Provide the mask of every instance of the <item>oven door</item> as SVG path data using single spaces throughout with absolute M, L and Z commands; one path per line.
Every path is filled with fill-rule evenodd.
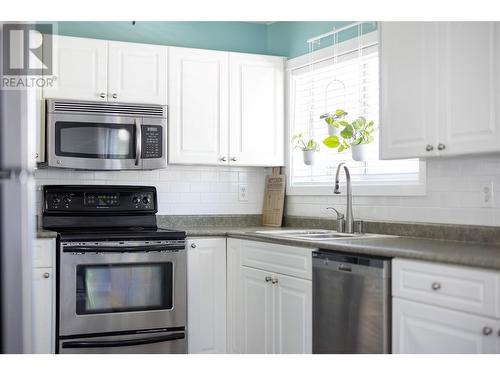
M 165 328 L 186 327 L 186 257 L 185 250 L 171 251 L 148 251 L 146 244 L 140 252 L 111 252 L 89 253 L 60 252 L 59 305 L 59 336 L 76 335 Z
M 57 114 L 49 113 L 47 117 L 47 126 L 48 166 L 55 167 L 96 170 L 149 169 L 164 168 L 166 163 L 165 152 L 165 119 L 121 116 L 65 114 Z M 158 153 L 153 157 L 148 156 L 149 140 L 152 134 L 158 134 L 160 147 L 153 149 Z

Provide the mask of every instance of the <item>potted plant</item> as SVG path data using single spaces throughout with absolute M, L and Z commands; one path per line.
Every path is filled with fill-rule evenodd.
M 351 148 L 353 159 L 357 161 L 363 161 L 367 159 L 370 144 L 374 141 L 374 133 L 376 129 L 374 126 L 374 121 L 368 121 L 363 117 L 359 117 L 351 123 L 345 122 L 343 128 L 340 132 L 340 137 L 335 135 L 331 135 L 322 142 L 329 148 L 337 148 L 339 153 L 347 149 Z
M 327 113 L 319 117 L 326 120 L 325 121 L 328 125 L 328 132 L 330 136 L 336 136 L 340 135 L 341 130 L 349 123 L 347 121 L 343 120 L 348 113 L 342 109 L 338 109 L 333 113 Z
M 315 153 L 319 151 L 319 145 L 313 138 L 307 139 L 304 134 L 305 133 L 301 133 L 296 135 L 291 139 L 295 149 L 300 149 L 303 153 L 303 158 L 304 164 L 308 165 L 312 165 L 314 162 Z

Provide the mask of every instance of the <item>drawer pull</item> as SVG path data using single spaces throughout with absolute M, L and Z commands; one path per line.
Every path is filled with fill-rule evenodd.
M 44 279 L 45 278 L 49 278 L 50 277 L 50 273 L 46 272 L 43 274 Z
M 192 247 L 193 249 L 197 247 L 198 246 L 194 243 L 192 243 L 191 245 L 191 249 Z
M 437 282 L 433 282 L 431 286 L 434 291 L 436 291 L 440 289 L 441 289 L 441 284 Z
M 491 334 L 493 331 L 494 330 L 490 327 L 484 327 L 482 331 L 483 335 L 487 336 Z
M 266 282 L 268 282 L 272 281 L 272 278 L 270 276 L 266 276 L 265 279 Z
M 278 279 L 277 278 L 273 278 L 275 279 L 272 279 L 272 284 L 277 284 L 278 283 Z

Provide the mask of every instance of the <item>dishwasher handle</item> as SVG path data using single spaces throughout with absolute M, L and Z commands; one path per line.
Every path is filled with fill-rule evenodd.
M 392 261 L 388 258 L 373 256 L 368 256 L 356 254 L 350 254 L 319 250 L 312 253 L 313 267 L 316 268 L 326 268 L 333 271 L 352 274 L 371 275 L 381 274 L 385 277 L 390 277 L 390 263 Z

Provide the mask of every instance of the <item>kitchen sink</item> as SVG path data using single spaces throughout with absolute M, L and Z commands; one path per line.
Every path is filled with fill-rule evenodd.
M 378 237 L 386 237 L 387 235 L 376 234 L 368 233 L 342 233 L 331 230 L 312 229 L 308 230 L 280 230 L 258 231 L 255 232 L 261 234 L 266 234 L 274 236 L 287 238 L 294 239 L 303 239 L 317 241 L 323 241 L 341 239 L 371 238 Z

